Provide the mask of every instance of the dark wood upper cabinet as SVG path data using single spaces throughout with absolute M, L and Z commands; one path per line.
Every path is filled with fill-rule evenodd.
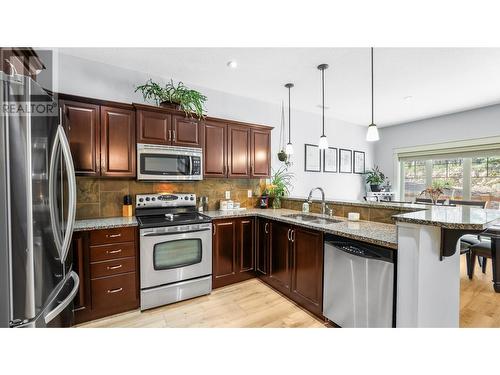
M 69 142 L 76 174 L 87 176 L 100 176 L 100 114 L 100 109 L 99 105 L 73 101 L 61 100 L 60 104 L 62 108 L 62 120 Z
M 213 266 L 213 274 L 212 278 L 213 282 L 213 288 L 215 288 L 233 283 L 236 279 L 237 263 L 237 232 L 236 234 L 237 224 L 235 220 L 219 220 L 213 222 L 213 258 L 212 262 Z
M 294 227 L 292 235 L 292 245 L 291 268 L 292 272 L 291 283 L 291 298 L 304 307 L 317 315 L 321 316 L 322 312 L 323 290 L 323 233 L 300 227 Z
M 131 110 L 102 106 L 100 110 L 101 116 L 101 176 L 135 177 L 136 171 L 135 112 Z
M 172 145 L 178 146 L 197 147 L 202 147 L 202 134 L 203 128 L 199 121 L 193 118 L 183 116 L 179 115 L 172 115 Z
M 166 145 L 171 144 L 172 136 L 171 124 L 172 118 L 171 114 L 159 111 L 147 110 L 136 110 L 137 128 L 137 143 L 156 144 L 162 144 Z
M 227 125 L 223 123 L 208 121 L 204 122 L 203 147 L 203 169 L 204 177 L 227 177 Z
M 271 157 L 271 131 L 269 130 L 251 129 L 251 177 L 270 177 Z
M 235 178 L 248 178 L 251 174 L 250 151 L 250 136 L 251 131 L 250 127 L 236 126 L 228 125 L 228 172 L 227 176 Z
M 270 251 L 269 277 L 267 281 L 271 285 L 284 294 L 288 294 L 290 290 L 291 276 L 289 259 L 290 255 L 291 247 L 290 235 L 291 231 L 291 226 L 287 224 L 273 221 L 272 224 L 272 231 Z

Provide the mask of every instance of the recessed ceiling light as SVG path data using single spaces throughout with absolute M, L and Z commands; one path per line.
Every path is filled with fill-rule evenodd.
M 408 101 L 412 99 L 414 97 L 410 95 L 409 96 L 405 96 L 403 99 L 406 101 Z
M 238 68 L 237 67 L 238 65 L 236 61 L 232 60 L 232 61 L 227 62 L 226 66 L 227 64 L 227 68 L 228 67 L 232 69 Z

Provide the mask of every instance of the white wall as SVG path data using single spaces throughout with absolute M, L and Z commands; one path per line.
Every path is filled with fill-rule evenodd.
M 142 97 L 139 93 L 134 93 L 135 86 L 144 82 L 151 76 L 146 73 L 133 71 L 66 55 L 61 54 L 55 63 L 57 83 L 58 87 L 53 88 L 58 92 L 122 102 L 143 102 Z M 352 174 L 332 174 L 304 172 L 304 143 L 318 144 L 321 126 L 321 116 L 299 111 L 292 111 L 292 141 L 295 147 L 291 171 L 295 174 L 294 187 L 291 195 L 297 197 L 306 196 L 311 188 L 318 186 L 324 187 L 329 198 L 342 199 L 360 199 L 364 194 L 364 184 L 360 175 Z M 275 104 L 251 99 L 197 86 L 191 83 L 185 83 L 201 91 L 208 97 L 207 112 L 211 116 L 273 126 L 272 138 L 273 168 L 278 168 L 280 164 L 276 156 L 279 144 L 280 106 Z M 332 147 L 352 149 L 366 152 L 366 168 L 372 167 L 373 146 L 364 141 L 366 128 L 334 119 L 326 119 L 326 133 Z M 166 81 L 160 77 L 153 77 L 154 80 Z M 164 78 L 170 78 L 167 71 Z M 284 88 L 283 99 L 287 96 Z
M 466 140 L 477 138 L 483 138 L 493 136 L 500 136 L 500 105 L 496 105 L 427 119 L 383 128 L 379 129 L 381 140 L 375 143 L 374 156 L 376 162 L 395 186 L 394 175 L 395 175 L 393 158 L 394 150 L 399 148 L 433 144 L 436 143 Z

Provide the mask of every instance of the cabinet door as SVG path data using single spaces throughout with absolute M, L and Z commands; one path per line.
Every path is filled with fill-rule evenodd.
M 201 138 L 202 127 L 199 121 L 192 118 L 187 117 L 178 115 L 174 115 L 172 118 L 172 144 L 177 146 L 198 147 L 202 147 L 202 136 Z
M 251 173 L 252 177 L 270 177 L 271 150 L 271 133 L 269 130 L 251 129 Z
M 89 252 L 89 241 L 88 232 L 75 232 L 72 239 L 73 265 L 73 270 L 78 274 L 80 281 L 78 293 L 75 297 L 74 302 L 75 323 L 78 324 L 88 320 L 91 313 L 91 290 L 90 285 Z
M 102 106 L 101 109 L 101 175 L 112 177 L 135 177 L 136 173 L 136 153 L 135 130 L 135 120 L 134 111 L 125 109 Z
M 171 126 L 171 115 L 166 113 L 151 111 L 138 110 L 136 113 L 137 125 L 137 143 L 156 144 L 170 144 L 172 137 Z
M 239 178 L 246 178 L 250 177 L 250 128 L 248 127 L 233 126 L 229 125 L 228 128 L 228 177 Z
M 63 115 L 62 121 L 68 138 L 73 159 L 76 175 L 91 176 L 99 176 L 100 172 L 100 139 L 99 124 L 100 120 L 99 111 L 99 106 L 85 103 L 61 100 L 62 111 Z
M 239 274 L 238 281 L 241 281 L 250 278 L 254 276 L 255 262 L 255 239 L 254 235 L 255 231 L 255 220 L 252 218 L 242 218 L 237 220 L 238 224 L 238 262 Z
M 270 254 L 269 277 L 266 281 L 275 288 L 286 295 L 288 295 L 290 290 L 290 275 L 289 260 L 290 244 L 289 237 L 291 230 L 290 226 L 286 224 L 278 222 L 272 222 Z
M 256 270 L 258 275 L 264 276 L 268 276 L 269 256 L 269 245 L 271 232 L 271 225 L 269 221 L 264 219 L 259 218 L 257 221 L 257 226 L 256 235 L 257 239 L 256 248 Z
M 237 238 L 236 227 L 236 222 L 232 220 L 213 221 L 213 288 L 217 288 L 235 282 L 237 273 L 237 249 L 236 242 Z
M 323 237 L 322 233 L 304 228 L 297 227 L 293 229 L 292 238 L 292 248 L 291 271 L 292 275 L 291 298 L 308 310 L 317 315 L 322 316 L 323 284 Z
M 227 149 L 226 145 L 227 135 L 227 125 L 222 123 L 214 122 L 210 122 L 206 121 L 204 125 L 203 160 L 203 172 L 205 177 L 227 177 Z

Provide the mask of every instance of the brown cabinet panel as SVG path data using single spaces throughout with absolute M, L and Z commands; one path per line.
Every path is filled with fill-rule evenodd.
M 269 275 L 268 282 L 274 287 L 283 293 L 288 294 L 290 290 L 291 274 L 289 260 L 289 256 L 291 245 L 289 238 L 291 231 L 290 225 L 278 222 L 272 222 L 272 231 L 270 251 L 270 256 Z
M 216 122 L 205 122 L 204 126 L 203 145 L 203 169 L 204 177 L 227 177 L 227 126 L 228 125 Z
M 239 260 L 238 258 L 239 273 L 252 272 L 251 278 L 253 276 L 253 272 L 255 268 L 255 251 L 254 253 L 255 245 L 254 246 L 255 240 L 254 234 L 255 232 L 254 224 L 255 220 L 252 218 L 244 218 L 237 220 L 238 224 L 239 234 L 238 238 L 239 238 L 238 246 L 239 250 Z
M 136 114 L 137 124 L 137 143 L 158 144 L 170 144 L 172 138 L 171 125 L 171 114 L 154 111 L 137 110 Z
M 88 232 L 75 232 L 72 239 L 73 265 L 73 270 L 78 274 L 80 281 L 78 293 L 75 297 L 74 302 L 75 320 L 76 324 L 82 322 L 85 315 L 90 313 L 91 305 L 90 280 L 89 259 L 89 249 L 88 244 L 89 240 L 88 236 Z
M 136 227 L 119 227 L 117 228 L 103 229 L 91 231 L 90 238 L 90 245 L 99 245 L 133 241 L 135 240 L 135 235 Z
M 115 312 L 119 312 L 124 311 L 124 308 L 137 305 L 138 299 L 136 285 L 136 273 L 129 273 L 125 274 L 91 280 L 92 298 L 92 305 L 93 309 L 99 311 L 99 315 L 104 314 L 111 314 Z
M 271 231 L 271 223 L 267 220 L 259 218 L 257 219 L 256 240 L 256 270 L 259 275 L 264 276 L 268 276 L 269 258 L 269 251 Z
M 213 224 L 213 278 L 213 287 L 215 288 L 235 282 L 236 276 L 237 258 L 236 260 L 237 250 L 236 243 L 237 239 L 236 226 L 236 222 L 232 220 L 225 220 L 221 221 L 214 221 Z
M 69 142 L 76 174 L 87 176 L 96 176 L 100 175 L 100 162 L 99 158 L 100 152 L 100 125 L 99 106 L 97 105 L 72 101 L 61 100 L 60 103 L 62 107 L 62 120 Z
M 250 171 L 251 167 L 250 160 L 250 127 L 228 126 L 228 170 L 228 177 L 241 178 L 245 178 L 250 177 L 251 172 Z
M 91 263 L 90 270 L 91 278 L 98 278 L 102 277 L 111 276 L 118 274 L 130 272 L 135 272 L 136 267 L 135 258 L 133 257 L 129 257 L 127 258 L 123 258 L 112 260 L 105 261 L 101 262 Z
M 114 259 L 134 256 L 135 252 L 135 242 L 124 242 L 126 243 L 109 244 L 94 246 L 90 246 L 90 262 L 96 262 Z
M 125 109 L 101 106 L 101 176 L 126 177 L 135 177 L 136 173 L 136 165 L 135 116 L 134 111 Z
M 263 130 L 251 129 L 251 177 L 266 177 L 270 176 L 271 152 L 271 130 Z
M 197 147 L 202 147 L 202 127 L 199 121 L 195 119 L 188 117 L 178 115 L 174 115 L 172 118 L 172 145 L 178 146 Z
M 292 235 L 292 254 L 291 265 L 292 273 L 291 298 L 304 307 L 317 315 L 322 315 L 323 285 L 323 233 L 299 227 L 294 227 Z

